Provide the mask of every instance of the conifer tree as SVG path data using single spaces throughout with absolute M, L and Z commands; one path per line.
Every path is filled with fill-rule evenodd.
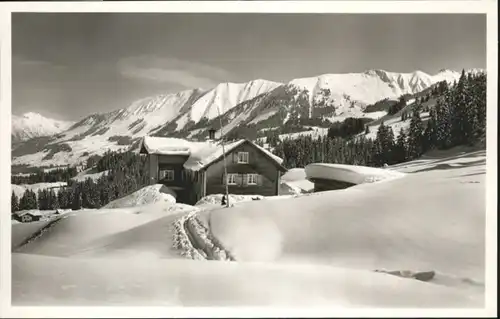
M 64 209 L 68 209 L 69 207 L 69 200 L 68 189 L 66 188 L 62 188 L 64 189 L 60 189 L 57 195 L 60 208 Z
M 78 210 L 82 208 L 82 196 L 81 191 L 79 186 L 75 186 L 73 189 L 72 195 L 71 209 L 76 210 Z
M 395 154 L 395 158 L 396 162 L 403 162 L 407 160 L 407 148 L 408 150 L 407 143 L 407 138 L 406 134 L 403 129 L 404 128 L 401 128 L 396 143 L 395 150 L 396 148 Z
M 28 189 L 29 190 L 26 190 L 21 198 L 20 203 L 20 210 L 28 210 L 37 209 L 38 207 L 37 198 L 35 192 Z
M 471 120 L 468 118 L 471 107 L 471 98 L 468 93 L 468 88 L 467 77 L 463 69 L 460 78 L 454 89 L 454 93 L 452 97 L 453 109 L 451 121 L 451 125 L 452 145 L 461 145 L 470 141 L 472 132 L 473 130 Z
M 48 192 L 48 200 L 49 198 L 48 205 L 48 209 L 50 210 L 54 210 L 60 208 L 58 197 L 53 189 L 50 189 Z
M 436 146 L 440 149 L 446 149 L 452 146 L 451 131 L 451 122 L 450 109 L 449 105 L 446 100 L 444 104 L 440 101 L 442 100 L 438 100 L 435 110 L 436 114 Z
M 14 191 L 12 191 L 11 198 L 11 213 L 13 213 L 19 211 L 19 200 L 17 196 Z
M 408 155 L 409 159 L 415 159 L 421 156 L 423 152 L 423 132 L 424 134 L 423 124 L 418 111 L 414 111 L 410 124 L 408 140 Z
M 424 152 L 431 149 L 435 148 L 437 144 L 437 119 L 436 112 L 433 108 L 430 111 L 429 117 L 430 115 L 424 134 L 424 143 L 423 148 Z
M 486 105 L 486 75 L 483 73 L 479 74 L 472 79 L 471 95 L 473 96 L 473 102 L 476 109 L 477 125 L 475 135 L 479 137 L 483 136 L 486 132 L 486 114 L 487 110 Z

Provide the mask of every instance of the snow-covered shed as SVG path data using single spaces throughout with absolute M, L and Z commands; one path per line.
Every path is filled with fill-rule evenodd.
M 305 167 L 306 178 L 310 181 L 314 183 L 314 192 L 342 189 L 354 186 L 360 184 L 379 182 L 385 180 L 390 180 L 404 176 L 404 174 L 390 169 L 386 169 L 362 166 L 341 164 L 321 163 L 313 163 Z

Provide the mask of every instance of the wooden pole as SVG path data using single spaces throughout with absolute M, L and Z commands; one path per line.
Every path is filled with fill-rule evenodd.
M 226 207 L 229 207 L 229 200 L 228 183 L 227 166 L 226 162 L 226 158 L 224 142 L 222 139 L 223 135 L 223 131 L 222 130 L 223 128 L 219 104 L 217 104 L 217 108 L 219 117 L 220 127 L 220 137 L 222 144 L 223 155 L 224 167 L 225 177 L 226 177 L 225 181 L 226 201 Z

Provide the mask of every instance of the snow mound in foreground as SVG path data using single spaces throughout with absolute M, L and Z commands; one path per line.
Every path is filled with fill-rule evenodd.
M 158 260 L 154 262 L 146 262 L 140 258 L 119 259 L 107 258 L 60 258 L 36 255 L 14 254 L 12 258 L 12 290 L 13 304 L 17 306 L 34 306 L 51 304 L 62 306 L 179 306 L 191 307 L 236 306 L 341 307 L 413 307 L 417 308 L 451 307 L 460 308 L 481 306 L 481 299 L 450 288 L 438 286 L 381 273 L 320 266 L 258 264 L 250 263 L 205 262 L 191 260 Z
M 286 200 L 270 201 L 257 201 L 243 205 L 211 211 L 210 228 L 214 236 L 240 261 L 328 264 L 336 266 L 369 270 L 380 269 L 423 271 L 431 270 L 484 283 L 485 261 L 485 156 L 474 155 L 462 160 L 462 166 L 442 169 L 444 162 L 422 165 L 419 172 L 406 174 L 404 178 L 395 179 L 388 183 L 371 183 L 345 189 L 311 194 Z
M 305 172 L 308 179 L 321 179 L 334 180 L 356 184 L 360 184 L 377 182 L 385 180 L 390 180 L 399 178 L 404 176 L 404 173 L 388 169 L 377 168 L 361 166 L 339 164 L 317 163 L 306 165 Z
M 173 204 L 176 203 L 176 196 L 175 192 L 166 186 L 161 184 L 156 184 L 154 185 L 146 186 L 135 192 L 131 194 L 121 198 L 113 201 L 107 204 L 104 208 L 121 208 L 132 207 L 156 203 L 159 202 L 165 202 Z

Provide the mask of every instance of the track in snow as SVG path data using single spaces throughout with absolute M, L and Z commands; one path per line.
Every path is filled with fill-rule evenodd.
M 47 232 L 56 224 L 60 221 L 67 216 L 56 216 L 58 217 L 53 217 L 53 219 L 51 220 L 45 225 L 39 229 L 30 236 L 24 240 L 12 250 L 17 250 L 31 243 L 42 236 Z
M 227 250 L 223 246 L 213 235 L 210 231 L 200 220 L 195 211 L 178 219 L 174 223 L 174 244 L 176 248 L 180 249 L 183 256 L 194 259 L 198 259 L 226 261 L 234 261 L 236 260 L 232 254 Z

